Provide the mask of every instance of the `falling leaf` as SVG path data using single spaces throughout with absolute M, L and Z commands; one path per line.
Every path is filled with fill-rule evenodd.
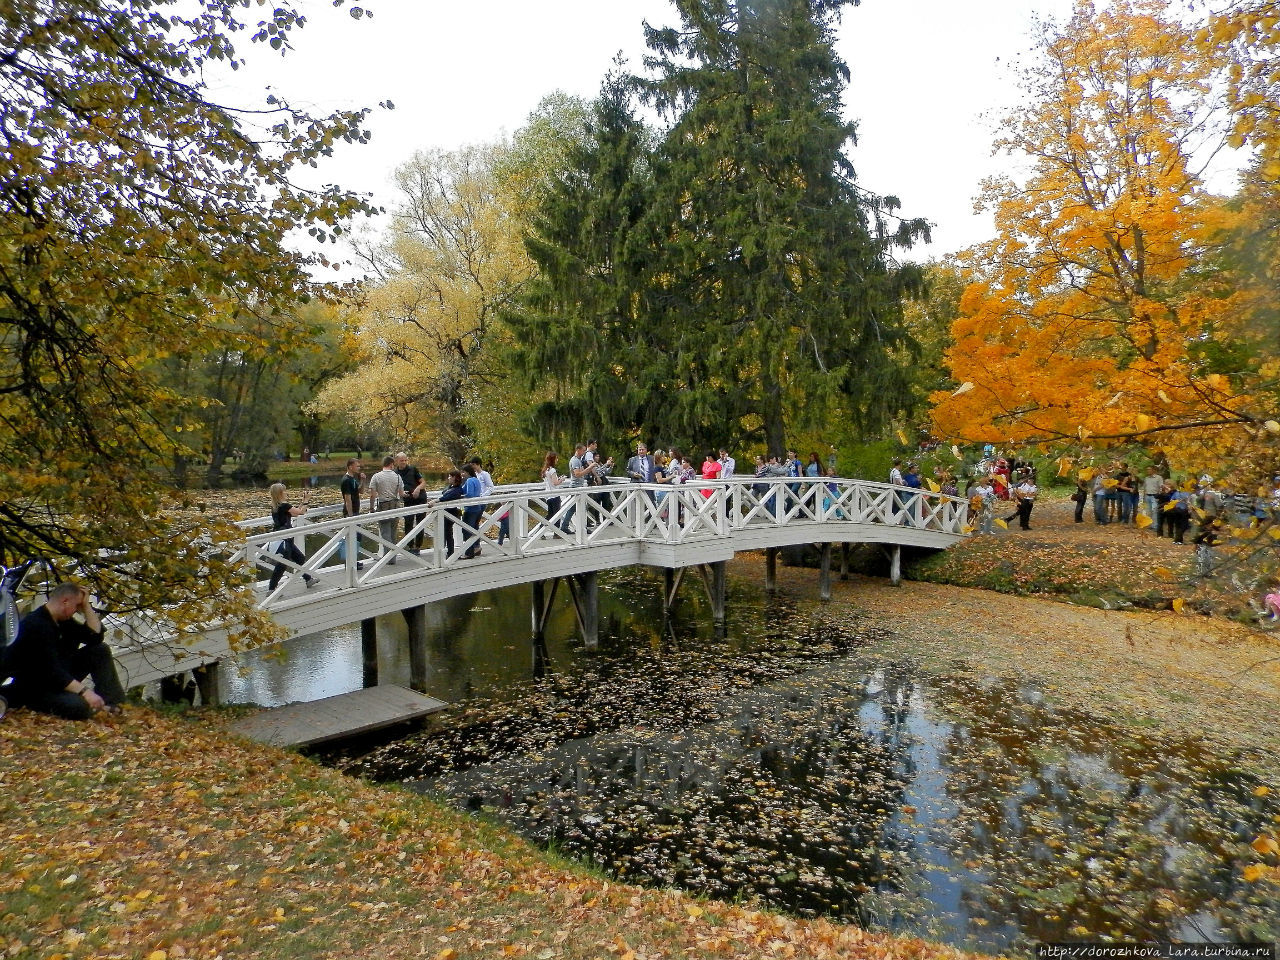
M 1172 602 L 1172 609 L 1176 612 L 1181 613 L 1185 604 L 1184 598 L 1175 598 Z
M 1170 398 L 1164 390 L 1158 390 L 1157 395 L 1162 402 L 1166 404 L 1172 403 L 1171 402 Z
M 953 397 L 961 395 L 968 392 L 974 388 L 974 384 L 972 382 L 966 381 L 955 390 L 952 395 Z
M 1140 514 L 1135 521 L 1136 526 L 1140 529 L 1145 529 L 1151 526 L 1153 522 L 1150 517 L 1145 514 Z
M 1256 797 L 1266 797 L 1270 792 L 1270 788 L 1265 785 L 1260 785 L 1254 789 L 1253 794 Z
M 1280 432 L 1280 423 L 1275 420 L 1266 420 L 1263 425 L 1268 432 L 1275 434 Z
M 909 439 L 904 430 L 898 429 L 896 432 L 900 443 L 905 446 L 909 445 Z
M 999 518 L 993 518 L 993 524 L 1003 529 L 1009 529 L 1006 521 Z
M 1274 837 L 1266 836 L 1259 836 L 1251 843 L 1251 847 L 1258 853 L 1262 855 L 1280 853 L 1280 845 Z
M 958 460 L 962 459 L 962 453 L 957 445 L 953 444 L 951 447 L 951 452 L 954 457 Z
M 940 492 L 940 485 L 930 478 L 925 478 L 925 482 L 931 492 L 935 493 Z
M 1253 864 L 1245 867 L 1242 873 L 1243 878 L 1246 882 L 1253 883 L 1262 877 L 1265 871 L 1263 865 Z

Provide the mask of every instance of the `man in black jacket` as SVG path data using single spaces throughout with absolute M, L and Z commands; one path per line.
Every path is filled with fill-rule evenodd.
M 100 618 L 89 602 L 89 593 L 80 584 L 61 583 L 52 590 L 46 603 L 22 619 L 17 638 L 6 654 L 6 670 L 15 680 L 6 692 L 13 706 L 21 706 L 71 719 L 87 719 L 100 710 L 117 713 L 124 695 L 110 650 L 105 643 Z M 84 623 L 74 620 L 76 612 L 82 613 Z

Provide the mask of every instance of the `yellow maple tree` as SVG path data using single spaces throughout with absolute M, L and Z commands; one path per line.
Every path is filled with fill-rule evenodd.
M 1121 0 L 1100 11 L 1080 0 L 1067 24 L 1042 24 L 1036 62 L 1023 78 L 1027 104 L 1008 118 L 995 148 L 1025 164 L 1025 179 L 997 178 L 985 182 L 980 203 L 994 212 L 997 237 L 964 258 L 967 280 L 947 361 L 962 390 L 934 393 L 934 424 L 941 435 L 996 443 L 1146 437 L 1180 460 L 1237 444 L 1243 426 L 1263 422 L 1246 381 L 1217 369 L 1212 344 L 1232 339 L 1241 325 L 1240 293 L 1207 268 L 1238 219 L 1240 210 L 1205 192 L 1201 166 L 1225 136 L 1212 78 L 1223 63 L 1218 47 L 1195 43 L 1195 29 L 1166 14 L 1165 4 L 1149 0 Z

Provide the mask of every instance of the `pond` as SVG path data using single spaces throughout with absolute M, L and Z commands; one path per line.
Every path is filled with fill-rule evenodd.
M 737 584 L 730 595 L 728 636 L 717 639 L 691 586 L 674 625 L 661 623 L 658 578 L 631 570 L 609 576 L 600 595 L 608 604 L 600 650 L 588 653 L 570 638 L 573 616 L 567 609 L 549 631 L 545 677 L 531 680 L 527 590 L 479 595 L 440 613 L 429 692 L 463 705 L 435 728 L 364 753 L 328 755 L 338 767 L 381 781 L 399 781 L 505 823 L 523 835 L 629 882 L 676 886 L 725 900 L 754 899 L 800 916 L 826 916 L 987 951 L 1028 952 L 1035 941 L 1092 939 L 1275 940 L 1280 907 L 1276 884 L 1245 882 L 1242 868 L 1258 859 L 1248 844 L 1278 822 L 1276 798 L 1232 762 L 1194 742 L 1162 740 L 1054 707 L 1040 689 L 1010 678 L 960 679 L 925 675 L 903 659 L 867 652 L 872 637 L 854 622 L 837 629 L 808 622 L 791 606 Z M 345 667 L 326 669 L 359 686 L 358 630 Z

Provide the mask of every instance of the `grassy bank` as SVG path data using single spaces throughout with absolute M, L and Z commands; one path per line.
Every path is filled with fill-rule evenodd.
M 911 580 L 962 586 L 1022 596 L 1037 596 L 1105 609 L 1169 610 L 1179 598 L 1189 610 L 1254 625 L 1264 589 L 1251 586 L 1265 566 L 1274 565 L 1275 540 L 1264 532 L 1255 540 L 1239 539 L 1227 542 L 1214 550 L 1214 573 L 1208 578 L 1197 576 L 1193 527 L 1183 544 L 1173 544 L 1171 537 L 1157 537 L 1153 528 L 1141 529 L 1132 525 L 1095 525 L 1090 509 L 1081 525 L 1073 522 L 1074 503 L 1060 500 L 1037 504 L 1029 531 L 1018 530 L 1016 521 L 990 535 L 973 536 L 948 550 L 923 557 L 905 568 L 904 575 Z

